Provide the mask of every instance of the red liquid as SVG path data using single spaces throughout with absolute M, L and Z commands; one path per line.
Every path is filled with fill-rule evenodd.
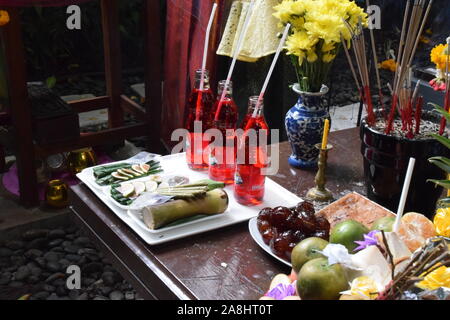
M 209 175 L 210 179 L 228 184 L 234 184 L 234 177 L 236 162 L 236 147 L 234 143 L 235 138 L 234 136 L 227 139 L 232 139 L 233 146 L 223 146 L 225 147 L 216 146 L 211 150 L 209 164 Z
M 204 137 L 203 133 L 212 127 L 213 123 L 212 109 L 213 109 L 214 98 L 211 90 L 209 89 L 201 91 L 198 89 L 193 89 L 188 101 L 186 112 L 186 117 L 185 128 L 190 132 L 190 136 L 188 137 L 188 141 L 186 153 L 188 166 L 193 170 L 207 170 L 208 166 L 208 153 L 207 146 L 209 145 L 209 141 Z M 202 127 L 201 132 L 194 132 L 194 123 L 197 119 L 202 122 Z M 194 139 L 198 139 L 196 145 Z
M 268 130 L 268 126 L 263 116 L 248 119 L 246 126 L 245 131 L 239 146 L 238 157 L 239 157 L 242 150 L 245 150 L 244 163 L 236 165 L 234 194 L 237 202 L 244 205 L 258 205 L 262 203 L 264 197 L 265 187 L 265 175 L 263 175 L 261 171 L 267 164 L 267 156 L 265 147 L 260 145 L 263 143 L 258 139 L 256 145 L 251 145 L 251 141 L 248 136 L 249 129 L 253 129 L 258 136 L 261 130 L 264 130 L 267 135 Z
M 214 146 L 210 153 L 209 170 L 209 175 L 210 179 L 228 184 L 232 184 L 234 180 L 236 149 L 235 135 L 226 136 L 226 129 L 235 131 L 238 117 L 238 112 L 237 107 L 233 100 L 229 99 L 225 99 L 220 107 L 220 112 L 217 116 L 218 120 L 214 122 L 214 127 L 218 129 L 222 132 L 222 141 L 218 141 Z M 219 101 L 216 101 L 214 108 L 214 115 L 218 111 L 219 105 Z

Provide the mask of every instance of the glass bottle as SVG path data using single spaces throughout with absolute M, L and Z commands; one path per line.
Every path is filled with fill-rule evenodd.
M 263 114 L 263 100 L 256 112 L 254 111 L 258 102 L 258 96 L 253 96 L 249 98 L 249 106 L 245 122 L 244 132 L 242 136 L 238 138 L 237 158 L 235 176 L 234 194 L 238 203 L 245 205 L 258 205 L 262 203 L 264 197 L 265 187 L 265 176 L 262 171 L 267 165 L 267 145 L 269 128 Z
M 186 105 L 185 128 L 190 132 L 186 140 L 186 156 L 188 165 L 191 170 L 204 171 L 208 169 L 208 148 L 209 142 L 206 138 L 204 132 L 212 127 L 213 123 L 212 111 L 214 102 L 214 96 L 210 88 L 209 73 L 206 69 L 203 73 L 203 89 L 201 89 L 202 70 L 196 70 L 194 87 L 188 99 L 187 106 Z
M 218 95 L 213 109 L 214 123 L 214 128 L 219 130 L 220 132 L 221 139 L 215 139 L 210 151 L 209 164 L 209 175 L 210 179 L 228 184 L 233 184 L 234 180 L 236 150 L 235 131 L 237 126 L 238 114 L 238 109 L 233 99 L 232 82 L 230 82 L 225 89 L 226 82 L 227 81 L 223 80 L 219 82 L 218 91 Z M 224 89 L 225 93 L 223 100 L 221 101 L 222 96 Z

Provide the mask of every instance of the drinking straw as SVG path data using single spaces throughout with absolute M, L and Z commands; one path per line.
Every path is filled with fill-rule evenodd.
M 403 188 L 400 200 L 398 209 L 396 219 L 393 226 L 393 232 L 398 232 L 400 227 L 402 215 L 403 215 L 409 189 L 413 172 L 414 170 L 415 162 L 415 158 L 410 158 L 408 167 L 404 182 Z
M 228 86 L 229 86 L 234 69 L 236 62 L 238 56 L 246 34 L 255 4 L 255 0 L 252 0 L 249 6 L 240 36 L 239 37 L 238 42 L 233 55 L 233 59 L 225 82 L 224 87 L 215 116 L 215 121 L 218 121 L 220 113 L 222 107 L 222 103 L 227 91 Z
M 281 39 L 273 60 L 271 66 L 267 75 L 261 91 L 256 105 L 252 116 L 254 118 L 256 118 L 266 90 L 272 74 L 280 54 L 282 50 L 291 26 L 292 25 L 288 23 L 285 28 Z
M 217 7 L 217 3 L 214 3 L 212 9 L 206 31 L 205 41 L 204 44 L 204 48 L 202 64 L 201 71 L 202 72 L 201 76 L 200 87 L 200 91 L 203 91 L 204 85 L 204 74 L 206 66 L 208 51 L 209 42 L 210 34 L 211 27 L 214 20 L 215 14 Z
M 210 34 L 211 27 L 215 16 L 216 8 L 217 10 L 217 5 L 218 4 L 214 3 L 212 9 L 206 32 L 204 46 L 203 58 L 201 70 L 201 76 L 199 93 L 197 97 L 196 110 L 196 120 L 199 121 L 200 119 L 200 110 L 202 98 L 202 95 L 204 87 L 204 76 L 206 65 L 209 42 Z

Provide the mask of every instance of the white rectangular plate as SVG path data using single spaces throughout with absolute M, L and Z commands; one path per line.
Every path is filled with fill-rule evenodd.
M 217 229 L 238 223 L 246 221 L 258 215 L 259 211 L 265 207 L 288 206 L 295 206 L 301 199 L 270 179 L 266 177 L 265 194 L 264 200 L 261 205 L 250 207 L 240 205 L 234 198 L 232 186 L 227 186 L 225 189 L 229 197 L 229 207 L 225 213 L 212 216 L 171 227 L 150 231 L 143 225 L 136 220 L 137 218 L 129 215 L 126 210 L 117 207 L 109 197 L 98 187 L 90 176 L 92 176 L 92 170 L 86 169 L 86 172 L 82 172 L 76 176 L 89 187 L 110 209 L 132 229 L 148 244 L 154 245 Z M 189 169 L 186 163 L 185 153 L 160 157 L 159 159 L 165 171 L 164 173 L 187 176 L 192 181 L 208 178 L 207 173 L 193 171 Z

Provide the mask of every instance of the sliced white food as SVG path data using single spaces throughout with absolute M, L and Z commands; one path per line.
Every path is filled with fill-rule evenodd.
M 125 171 L 123 170 L 125 169 L 118 169 L 117 172 L 121 175 L 129 178 L 133 178 L 134 176 L 130 174 Z
M 129 180 L 129 177 L 127 176 L 125 176 L 117 172 L 113 172 L 111 175 L 115 178 L 121 180 Z
M 133 195 L 135 191 L 135 186 L 131 183 L 123 183 L 120 188 L 120 192 L 121 192 L 123 196 L 127 198 Z
M 142 175 L 130 169 L 123 169 L 123 171 L 130 175 L 135 176 L 139 176 Z
M 158 183 L 154 181 L 147 181 L 146 180 L 145 185 L 146 192 L 154 192 L 156 191 L 158 187 Z
M 145 192 L 146 190 L 146 186 L 144 182 L 140 182 L 141 181 L 137 182 L 133 182 L 134 187 L 135 191 L 135 194 L 138 195 L 139 195 Z
M 142 170 L 140 165 L 138 164 L 132 166 L 132 170 L 133 170 L 138 173 L 142 175 L 143 174 L 144 174 L 146 173 Z
M 146 164 L 140 164 L 140 167 L 143 172 L 146 173 L 150 170 L 150 165 Z

